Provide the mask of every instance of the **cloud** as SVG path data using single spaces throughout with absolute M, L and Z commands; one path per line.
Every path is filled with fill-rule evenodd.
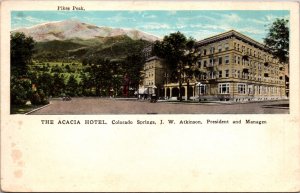
M 12 17 L 11 25 L 13 30 L 16 29 L 24 27 L 31 27 L 31 26 L 43 23 L 50 22 L 49 20 L 42 19 L 30 16 L 27 16 L 23 15 L 23 17 L 16 16 Z
M 198 16 L 190 17 L 181 17 L 176 20 L 179 22 L 185 23 L 188 22 L 216 22 L 217 20 L 216 18 L 208 16 L 202 15 L 196 15 Z
M 253 34 L 260 35 L 265 34 L 265 29 L 250 27 L 244 27 L 246 28 L 241 28 L 237 29 L 240 30 L 238 31 L 244 33 Z
M 142 18 L 150 19 L 154 19 L 158 17 L 157 16 L 152 14 L 151 15 L 143 14 L 142 13 Z
M 245 20 L 252 23 L 264 25 L 268 23 L 267 22 L 265 19 L 259 19 L 249 18 Z
M 41 19 L 29 16 L 25 17 L 24 20 L 26 20 L 28 22 L 35 23 L 36 24 L 41 23 L 48 22 L 48 20 Z
M 239 22 L 241 21 L 241 17 L 236 14 L 225 14 L 221 17 L 223 17 L 223 20 L 231 22 L 236 22 L 234 23 Z
M 183 29 L 187 27 L 185 24 L 177 23 L 176 26 L 177 29 Z
M 150 22 L 152 23 L 148 23 L 140 27 L 141 29 L 146 30 L 152 30 L 167 29 L 172 29 L 172 27 L 170 25 L 162 23 L 156 23 Z

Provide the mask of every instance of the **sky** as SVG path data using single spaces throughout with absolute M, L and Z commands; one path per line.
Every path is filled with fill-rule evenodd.
M 282 18 L 289 19 L 290 14 L 288 10 L 243 10 L 239 11 L 233 10 L 180 10 L 169 11 L 163 10 L 159 11 L 155 10 L 141 11 L 116 11 L 111 11 L 13 11 L 11 14 L 11 26 L 12 30 L 24 27 L 29 27 L 43 23 L 71 19 L 98 26 L 104 26 L 116 28 L 136 29 L 163 38 L 164 36 L 174 32 L 180 31 L 188 37 L 192 37 L 199 40 L 228 31 L 233 29 L 250 37 L 260 42 L 263 42 L 263 38 L 266 37 L 268 26 L 277 18 Z

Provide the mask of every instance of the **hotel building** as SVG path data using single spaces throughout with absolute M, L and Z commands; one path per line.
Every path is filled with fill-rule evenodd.
M 187 76 L 184 72 L 182 75 L 182 86 L 180 90 L 178 82 L 170 82 L 167 73 L 165 65 L 161 59 L 152 56 L 145 63 L 143 72 L 145 75 L 142 87 L 157 87 L 158 96 L 170 99 L 177 99 L 180 92 L 184 100 L 195 99 L 203 101 L 230 100 L 230 101 L 273 100 L 283 99 L 287 98 L 286 87 L 286 80 L 288 77 L 288 64 L 281 63 L 275 58 L 272 55 L 264 45 L 236 31 L 232 30 L 227 32 L 201 40 L 196 43 L 196 48 L 200 57 L 197 63 L 192 66 L 193 70 L 198 71 L 197 75 Z

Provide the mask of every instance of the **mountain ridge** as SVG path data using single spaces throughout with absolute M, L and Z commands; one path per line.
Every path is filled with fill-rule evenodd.
M 83 40 L 87 40 L 99 37 L 102 38 L 108 37 L 123 36 L 127 36 L 134 40 L 138 40 L 140 39 L 148 41 L 153 42 L 160 39 L 160 38 L 148 33 L 144 32 L 134 29 L 129 29 L 115 28 L 103 26 L 98 26 L 91 24 L 84 23 L 78 20 L 64 20 L 62 21 L 58 21 L 45 23 L 36 25 L 31 27 L 21 28 L 12 31 L 12 33 L 21 32 L 28 36 L 31 36 L 35 41 L 39 42 L 43 42 L 57 40 L 65 40 L 74 39 L 78 38 Z

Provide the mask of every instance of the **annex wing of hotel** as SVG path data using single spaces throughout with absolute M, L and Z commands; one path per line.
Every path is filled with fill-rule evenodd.
M 165 65 L 162 59 L 155 56 L 151 56 L 151 46 L 143 50 L 147 58 L 142 74 L 144 74 L 143 81 L 139 88 L 138 94 L 141 96 L 155 94 L 162 98 L 170 100 L 177 100 L 180 92 L 183 100 L 216 101 L 234 101 L 238 102 L 245 101 L 251 101 L 274 100 L 287 99 L 289 91 L 288 86 L 289 71 L 288 64 L 280 63 L 268 50 L 264 45 L 234 30 L 233 30 L 211 37 L 207 38 L 197 42 L 197 50 L 201 58 L 192 66 L 202 73 L 198 76 L 188 76 L 183 73 L 182 80 L 182 86 L 179 90 L 179 82 L 170 82 Z

